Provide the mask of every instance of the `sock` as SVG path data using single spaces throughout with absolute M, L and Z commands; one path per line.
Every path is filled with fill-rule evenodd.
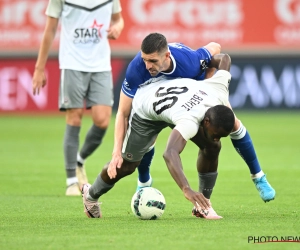
M 138 186 L 141 187 L 146 187 L 150 186 L 152 182 L 152 178 L 151 175 L 149 175 L 150 177 L 148 181 L 146 182 L 140 182 L 138 179 Z
M 78 151 L 79 145 L 79 137 L 80 127 L 76 126 L 72 126 L 67 124 L 64 137 L 64 141 L 63 145 L 64 149 L 65 169 L 66 170 L 67 178 L 71 178 L 76 177 L 76 169 L 77 163 L 76 156 Z
M 213 189 L 215 185 L 218 173 L 219 172 L 210 172 L 206 173 L 198 173 L 199 181 L 199 192 L 203 193 L 204 196 L 208 199 L 210 199 Z
M 99 199 L 95 199 L 91 197 L 89 193 L 87 193 L 86 198 L 91 201 L 97 201 Z
M 78 181 L 77 177 L 73 177 L 71 178 L 67 178 L 66 183 L 67 186 L 69 186 L 75 183 L 78 183 Z
M 143 158 L 138 167 L 138 181 L 142 183 L 145 183 L 149 181 L 151 177 L 150 174 L 150 169 L 149 169 L 155 152 L 154 147 L 152 149 L 143 156 Z
M 102 129 L 98 127 L 93 124 L 86 135 L 84 143 L 81 149 L 79 154 L 82 160 L 84 161 L 84 159 L 85 159 L 92 154 L 101 143 L 106 131 L 106 129 Z
M 232 143 L 237 151 L 247 164 L 251 174 L 256 174 L 261 171 L 260 165 L 257 158 L 253 143 L 249 134 L 241 122 L 240 127 L 237 131 L 231 133 L 230 135 Z
M 262 171 L 259 172 L 255 174 L 251 174 L 251 178 L 253 179 L 260 178 L 263 176 L 264 176 L 264 172 Z
M 80 168 L 81 167 L 84 165 L 85 160 L 83 159 L 82 158 L 79 153 L 78 151 L 77 156 L 77 164 Z
M 94 200 L 98 200 L 100 196 L 101 196 L 107 192 L 112 188 L 113 188 L 114 184 L 112 185 L 105 183 L 101 177 L 101 175 L 99 174 L 96 179 L 92 186 L 90 187 L 89 192 L 89 196 Z

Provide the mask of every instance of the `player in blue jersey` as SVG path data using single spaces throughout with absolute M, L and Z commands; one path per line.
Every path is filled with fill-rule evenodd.
M 126 72 L 126 78 L 123 83 L 120 95 L 120 100 L 115 125 L 115 140 L 112 158 L 110 165 L 120 168 L 123 160 L 121 151 L 133 99 L 136 92 L 140 85 L 152 82 L 155 84 L 155 80 L 162 75 L 169 77 L 182 77 L 200 80 L 211 77 L 216 70 L 207 67 L 213 55 L 220 53 L 220 45 L 215 43 L 211 43 L 201 48 L 194 50 L 179 43 L 172 43 L 168 44 L 165 37 L 161 34 L 157 33 L 151 33 L 142 41 L 141 50 L 130 63 Z M 249 168 L 252 179 L 263 201 L 267 202 L 275 198 L 275 191 L 268 182 L 265 175 L 261 169 L 252 141 L 248 132 L 239 119 L 236 118 L 234 128 L 230 136 L 233 144 L 236 150 L 246 162 Z M 152 180 L 149 169 L 154 153 L 154 148 L 149 148 L 149 152 L 144 156 L 138 168 L 139 173 L 138 188 L 152 185 Z M 212 149 L 208 154 L 215 154 Z

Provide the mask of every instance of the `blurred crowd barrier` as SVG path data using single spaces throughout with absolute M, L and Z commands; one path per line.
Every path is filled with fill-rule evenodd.
M 230 54 L 232 58 L 232 81 L 230 87 L 230 99 L 232 106 L 236 109 L 261 109 L 266 108 L 275 109 L 279 108 L 300 109 L 300 0 L 294 0 L 164 0 L 121 0 L 125 25 L 124 31 L 118 40 L 111 42 L 113 59 L 112 65 L 115 89 L 115 109 L 117 106 L 120 89 L 128 63 L 139 50 L 141 41 L 148 33 L 157 32 L 165 34 L 169 42 L 181 42 L 193 48 L 198 48 L 212 41 L 222 44 L 222 51 Z M 32 96 L 31 84 L 34 66 L 45 23 L 45 10 L 49 0 L 0 0 L 0 112 L 13 111 L 57 111 L 57 104 L 59 73 L 57 55 L 59 47 L 59 32 L 58 32 L 51 51 L 51 58 L 47 63 L 48 84 L 38 96 Z M 87 32 L 81 35 L 77 42 L 86 43 L 92 42 Z

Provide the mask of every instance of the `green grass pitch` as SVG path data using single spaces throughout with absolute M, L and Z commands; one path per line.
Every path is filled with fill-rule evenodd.
M 276 199 L 266 204 L 260 198 L 250 178 L 247 166 L 235 151 L 229 138 L 222 138 L 223 147 L 220 155 L 218 180 L 211 199 L 214 208 L 224 219 L 217 221 L 210 221 L 191 217 L 192 205 L 185 198 L 171 177 L 163 160 L 162 155 L 170 129 L 164 130 L 158 138 L 155 157 L 151 169 L 155 187 L 163 193 L 167 203 L 165 213 L 158 221 L 141 221 L 134 217 L 130 208 L 131 196 L 135 193 L 137 173 L 123 179 L 108 193 L 101 198 L 103 219 L 88 219 L 83 212 L 81 197 L 66 197 L 62 147 L 65 124 L 63 115 L 41 116 L 0 115 L 0 157 L 1 161 L 0 176 L 0 249 L 160 249 L 300 249 L 300 243 L 272 243 L 258 244 L 248 243 L 248 237 L 289 237 L 300 237 L 300 184 L 299 180 L 300 172 L 299 163 L 300 145 L 300 118 L 299 111 L 282 111 L 242 112 L 236 112 L 252 136 L 261 165 L 270 182 L 276 190 Z M 86 166 L 89 179 L 92 183 L 105 163 L 109 161 L 112 154 L 114 118 L 101 147 L 88 159 Z M 198 179 L 195 166 L 197 151 L 196 146 L 189 142 L 181 156 L 185 173 L 192 187 L 198 190 Z M 80 138 L 82 142 L 91 122 L 90 116 L 85 115 Z

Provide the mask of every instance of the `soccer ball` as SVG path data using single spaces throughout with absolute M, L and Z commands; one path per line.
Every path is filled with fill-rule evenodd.
M 152 187 L 146 187 L 137 191 L 133 196 L 131 202 L 131 208 L 134 215 L 140 219 L 145 220 L 154 220 L 160 217 L 161 217 L 164 212 L 166 205 L 165 199 L 162 193 L 158 190 Z

